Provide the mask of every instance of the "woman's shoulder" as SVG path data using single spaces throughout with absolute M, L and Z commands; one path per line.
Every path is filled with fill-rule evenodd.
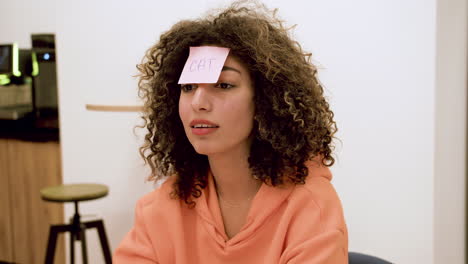
M 320 221 L 323 225 L 323 227 L 343 229 L 345 225 L 341 201 L 336 191 L 331 182 L 332 178 L 332 174 L 329 168 L 315 162 L 306 163 L 309 171 L 308 175 L 305 180 L 305 184 L 300 185 L 296 185 L 294 190 L 289 199 L 290 203 L 300 205 L 302 214 L 307 218 L 314 216 L 316 220 Z
M 287 207 L 285 211 L 288 229 L 287 239 L 288 244 L 283 254 L 284 259 L 293 258 L 302 254 L 319 254 L 314 252 L 318 252 L 317 248 L 323 249 L 320 254 L 332 254 L 344 259 L 346 258 L 348 243 L 348 233 L 341 202 L 331 182 L 332 178 L 332 173 L 328 167 L 327 167 L 314 162 L 306 164 L 308 168 L 308 174 L 305 180 L 305 184 L 301 184 L 295 185 L 291 194 L 288 198 Z M 344 260 L 338 263 L 343 263 Z
M 305 164 L 308 169 L 308 174 L 305 180 L 305 184 L 296 185 L 296 189 L 300 190 L 300 192 L 304 192 L 304 195 L 308 195 L 315 200 L 322 200 L 337 199 L 338 196 L 331 182 L 333 178 L 330 168 L 319 163 L 315 161 L 309 161 Z

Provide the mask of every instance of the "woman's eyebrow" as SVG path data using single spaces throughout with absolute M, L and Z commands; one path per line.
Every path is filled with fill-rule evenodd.
M 227 66 L 223 66 L 222 71 L 226 71 L 229 70 L 237 72 L 240 74 L 242 73 L 237 69 Z

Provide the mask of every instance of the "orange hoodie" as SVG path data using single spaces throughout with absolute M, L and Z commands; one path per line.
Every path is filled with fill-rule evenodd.
M 172 191 L 173 179 L 169 179 L 157 189 L 140 199 L 136 206 L 135 224 L 115 251 L 113 258 L 113 264 L 133 263 L 138 264 L 154 263 L 163 264 L 234 264 L 291 264 L 320 263 L 343 264 L 348 262 L 348 243 L 347 230 L 340 201 L 330 181 L 332 177 L 329 168 L 307 163 L 309 174 L 304 185 L 291 186 L 284 188 L 262 184 L 254 198 L 245 223 L 239 232 L 230 239 L 226 236 L 217 197 L 212 174 L 208 174 L 208 185 L 202 192 L 194 209 L 189 209 L 183 201 L 171 199 L 168 194 Z

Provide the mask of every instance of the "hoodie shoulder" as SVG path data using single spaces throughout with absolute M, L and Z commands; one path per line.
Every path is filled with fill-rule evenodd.
M 316 161 L 310 161 L 305 164 L 308 169 L 308 174 L 305 180 L 305 184 L 297 184 L 289 198 L 286 211 L 290 215 L 292 220 L 288 224 L 288 229 L 287 244 L 282 256 L 284 263 L 347 263 L 348 241 L 347 229 L 340 200 L 331 182 L 332 176 L 329 168 Z
M 332 178 L 331 172 L 329 168 L 317 162 L 312 161 L 305 164 L 308 166 L 308 176 L 306 177 L 304 185 L 297 185 L 295 190 L 296 196 L 301 197 L 303 201 L 307 201 L 315 208 L 319 209 L 320 220 L 322 227 L 328 229 L 328 228 L 339 229 L 344 231 L 345 227 L 344 216 L 341 201 L 331 182 Z
M 297 187 L 302 188 L 307 191 L 308 195 L 318 203 L 321 204 L 325 203 L 331 206 L 334 205 L 340 205 L 341 203 L 335 190 L 331 182 L 333 177 L 329 167 L 327 167 L 319 163 L 313 161 L 306 163 L 308 170 L 308 174 L 305 180 L 305 184 L 296 186 Z

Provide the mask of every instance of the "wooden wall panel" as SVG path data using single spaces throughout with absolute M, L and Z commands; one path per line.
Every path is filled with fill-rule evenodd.
M 13 261 L 13 244 L 12 229 L 11 213 L 10 203 L 11 205 L 10 196 L 9 173 L 8 158 L 7 151 L 8 145 L 7 140 L 0 140 L 0 212 L 2 216 L 0 218 L 0 261 Z
M 60 148 L 59 143 L 55 142 L 40 143 L 15 140 L 8 140 L 7 148 L 9 167 L 10 202 L 12 234 L 13 240 L 12 244 L 13 248 L 13 261 L 20 263 L 41 263 L 44 261 L 50 224 L 63 223 L 63 205 L 59 203 L 44 202 L 40 197 L 40 189 L 45 187 L 62 183 L 61 171 Z M 64 263 L 64 241 L 62 235 L 58 241 L 56 253 L 56 263 Z

